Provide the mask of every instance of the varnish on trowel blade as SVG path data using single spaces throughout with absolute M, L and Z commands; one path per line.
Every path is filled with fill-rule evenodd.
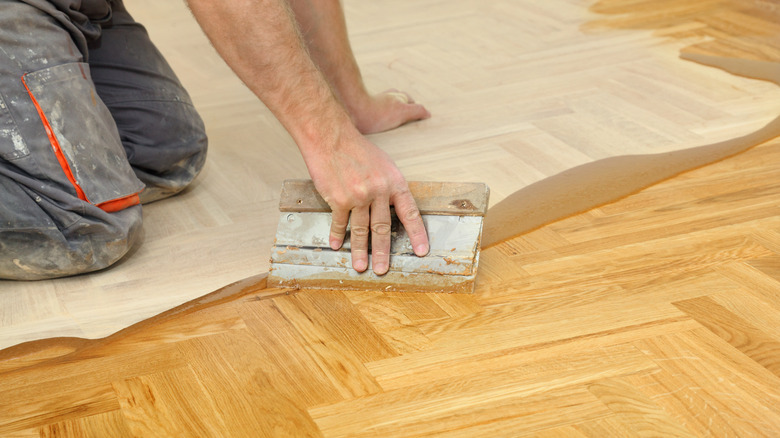
M 334 251 L 329 246 L 331 219 L 330 207 L 318 194 L 311 180 L 286 180 L 283 185 L 280 206 L 280 220 L 271 258 L 271 266 L 268 281 L 269 287 L 313 288 L 321 289 L 444 292 L 473 292 L 478 263 L 483 220 L 487 209 L 489 188 L 483 183 L 410 182 L 409 187 L 421 213 L 429 237 L 430 251 L 424 258 L 414 255 L 408 236 L 399 220 L 393 214 L 390 262 L 388 274 L 378 276 L 372 272 L 369 254 L 369 267 L 363 274 L 353 270 L 348 236 L 341 250 Z

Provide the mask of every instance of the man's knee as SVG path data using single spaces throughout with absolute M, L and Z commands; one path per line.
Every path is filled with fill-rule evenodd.
M 107 102 L 114 116 L 128 159 L 134 170 L 137 177 L 146 184 L 146 188 L 141 194 L 142 202 L 150 202 L 176 194 L 188 186 L 202 170 L 206 159 L 208 141 L 203 122 L 196 110 L 189 102 L 161 99 L 153 101 Z
M 0 279 L 21 280 L 37 280 L 61 277 L 96 271 L 112 265 L 124 256 L 139 240 L 142 232 L 141 221 L 141 206 L 135 206 L 106 216 L 106 222 L 95 218 L 84 218 L 63 230 L 50 226 L 0 229 Z
M 119 3 L 115 3 L 112 25 L 104 28 L 100 47 L 90 50 L 89 61 L 98 94 L 110 110 L 115 121 L 129 161 L 138 178 L 148 186 L 141 195 L 142 201 L 147 202 L 175 194 L 187 187 L 198 174 L 204 165 L 207 146 L 205 130 L 202 120 L 192 104 L 190 97 L 168 63 L 149 38 L 145 29 L 133 19 Z

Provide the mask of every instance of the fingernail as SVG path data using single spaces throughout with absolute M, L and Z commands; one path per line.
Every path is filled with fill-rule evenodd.
M 429 248 L 428 245 L 424 244 L 420 244 L 415 247 L 415 254 L 418 256 L 425 256 L 429 252 Z
M 373 266 L 373 269 L 376 275 L 382 275 L 386 273 L 388 269 L 387 265 L 383 263 L 378 263 Z
M 341 242 L 337 239 L 330 239 L 330 245 L 331 249 L 336 250 L 337 250 L 342 246 L 342 242 Z
M 367 262 L 363 260 L 359 260 L 355 262 L 354 266 L 353 266 L 356 271 L 360 272 L 364 272 L 367 268 Z

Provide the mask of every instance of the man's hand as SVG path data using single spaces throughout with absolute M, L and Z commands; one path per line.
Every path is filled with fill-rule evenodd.
M 242 80 L 268 107 L 291 135 L 301 152 L 317 189 L 333 209 L 332 246 L 338 247 L 342 244 L 347 224 L 351 221 L 353 268 L 363 272 L 368 266 L 368 236 L 372 235 L 374 271 L 383 275 L 389 267 L 390 232 L 390 204 L 394 206 L 409 235 L 416 254 L 425 256 L 429 247 L 422 220 L 404 178 L 388 156 L 364 137 L 355 125 L 359 117 L 367 132 L 389 129 L 409 121 L 426 117 L 427 111 L 398 92 L 368 98 L 358 69 L 347 40 L 343 14 L 338 1 L 314 2 L 319 20 L 306 15 L 307 8 L 301 8 L 305 30 L 319 23 L 310 35 L 317 44 L 308 46 L 317 62 L 310 57 L 286 0 L 239 0 L 228 2 L 215 2 L 207 0 L 187 0 L 191 10 L 219 53 Z M 352 109 L 353 103 L 361 104 Z
M 358 103 L 352 105 L 350 101 L 345 103 L 351 115 L 353 122 L 360 132 L 364 134 L 377 133 L 396 128 L 409 122 L 426 119 L 431 116 L 427 109 L 420 104 L 416 103 L 412 97 L 404 92 L 392 89 L 376 95 L 370 95 L 366 93 L 362 99 L 355 99 Z
M 311 157 L 307 165 L 317 189 L 332 209 L 332 220 L 330 245 L 334 250 L 341 247 L 345 238 L 347 225 L 350 224 L 352 265 L 355 270 L 362 272 L 368 268 L 368 240 L 371 235 L 372 257 L 372 270 L 379 275 L 385 274 L 389 267 L 389 255 L 391 240 L 391 223 L 390 204 L 395 207 L 396 214 L 404 225 L 416 255 L 422 256 L 428 253 L 429 246 L 424 224 L 404 178 L 387 154 L 358 133 L 352 131 L 340 141 L 337 149 L 326 156 Z

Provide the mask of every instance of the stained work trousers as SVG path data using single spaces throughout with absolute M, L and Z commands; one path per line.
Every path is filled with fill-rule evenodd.
M 133 20 L 119 0 L 0 0 L 0 278 L 26 280 L 52 278 L 99 270 L 119 260 L 139 240 L 142 222 L 141 203 L 157 200 L 179 192 L 197 176 L 205 161 L 207 142 L 204 126 L 190 99 L 164 58 L 150 41 L 144 28 Z

